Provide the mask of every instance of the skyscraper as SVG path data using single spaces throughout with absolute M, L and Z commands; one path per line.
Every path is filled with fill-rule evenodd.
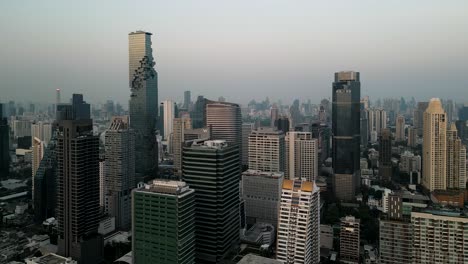
M 360 124 L 361 140 L 361 144 L 363 147 L 367 147 L 369 141 L 370 131 L 369 126 L 368 111 L 363 109 L 361 109 L 360 114 L 361 115 L 360 120 Z M 361 108 L 363 108 L 363 104 L 361 102 Z
M 418 129 L 413 127 L 408 127 L 408 138 L 407 143 L 409 147 L 415 148 L 417 145 L 418 134 Z
M 2 175 L 2 178 L 8 176 L 9 174 L 10 157 L 9 152 L 9 141 L 10 137 L 9 135 L 10 131 L 7 119 L 3 114 L 3 108 L 1 103 L 0 105 L 0 175 Z
M 61 103 L 61 91 L 58 87 L 56 90 L 56 105 L 62 104 Z
M 265 172 L 284 172 L 285 168 L 285 137 L 283 132 L 269 128 L 260 128 L 257 130 L 252 131 L 249 137 L 249 141 L 248 148 L 249 148 L 248 155 L 249 169 L 254 170 L 259 170 Z
M 37 170 L 34 176 L 33 190 L 34 204 L 34 219 L 35 223 L 40 224 L 48 218 L 55 217 L 57 193 L 57 185 L 56 181 L 57 171 L 57 155 L 56 151 L 57 139 L 54 134 L 44 151 L 43 157 L 40 162 Z
M 33 141 L 35 137 L 42 141 L 47 145 L 52 136 L 52 124 L 40 121 L 36 123 L 31 125 L 31 135 Z
M 423 172 L 422 183 L 429 191 L 440 190 L 446 190 L 446 176 L 447 172 L 446 167 L 447 166 L 446 157 L 447 148 L 446 143 L 447 139 L 446 137 L 447 125 L 446 114 L 439 99 L 437 97 L 430 100 L 429 105 L 424 113 L 423 132 Z
M 142 187 L 132 192 L 133 207 L 132 222 L 132 245 L 133 263 L 137 264 L 154 263 L 168 263 L 189 264 L 194 263 L 195 253 L 195 224 L 194 220 L 195 208 L 194 190 L 189 187 L 186 183 L 178 181 L 169 181 L 155 180 L 150 184 Z
M 274 128 L 275 126 L 276 128 L 277 121 L 279 117 L 279 110 L 276 105 L 277 104 L 273 104 L 273 105 L 270 110 L 270 127 Z
M 380 134 L 381 130 L 387 128 L 387 114 L 385 110 L 381 109 L 367 109 L 368 115 L 369 126 L 368 124 L 369 131 L 369 135 L 372 131 L 376 131 L 378 135 Z
M 92 133 L 92 121 L 89 116 L 84 116 L 80 108 L 81 104 L 75 106 L 75 102 L 71 107 L 73 111 L 65 111 L 65 113 L 74 113 L 73 117 L 59 114 L 62 118 L 58 120 L 58 131 L 56 152 L 57 156 L 57 203 L 56 212 L 58 223 L 58 251 L 60 255 L 78 260 L 79 263 L 100 263 L 103 255 L 103 244 L 102 237 L 97 234 L 99 223 L 100 210 L 99 199 L 99 138 Z
M 172 143 L 174 170 L 174 175 L 178 177 L 182 177 L 182 155 L 184 144 L 187 140 L 203 139 L 207 140 L 211 138 L 211 133 L 209 128 L 204 128 L 192 129 L 192 124 L 190 118 L 174 118 L 173 123 L 173 132 Z
M 213 140 L 225 140 L 230 145 L 237 145 L 241 149 L 241 126 L 242 122 L 240 109 L 239 105 L 233 103 L 223 102 L 219 102 L 211 101 L 207 100 L 205 107 L 206 127 L 209 127 L 211 130 Z
M 391 181 L 392 177 L 392 164 L 391 160 L 392 136 L 391 131 L 388 129 L 382 129 L 380 134 L 379 137 L 379 173 L 380 179 L 384 181 Z
M 447 162 L 447 189 L 465 189 L 467 180 L 466 173 L 466 147 L 462 144 L 461 140 L 458 136 L 456 127 L 454 123 L 451 123 L 450 127 L 447 131 L 447 152 L 446 156 Z
M 290 123 L 288 118 L 283 116 L 281 117 L 279 117 L 277 121 L 277 126 L 276 126 L 279 131 L 283 131 L 284 135 L 285 134 L 290 131 Z
M 163 111 L 163 124 L 164 130 L 163 137 L 165 140 L 169 140 L 172 133 L 173 127 L 173 121 L 176 116 L 175 115 L 175 107 L 174 103 L 170 100 L 165 100 L 161 103 L 162 105 L 164 110 Z
M 360 220 L 352 216 L 347 216 L 342 218 L 341 217 L 340 240 L 340 261 L 346 263 L 354 263 L 359 264 L 360 248 Z
M 406 140 L 405 131 L 405 120 L 404 116 L 400 115 L 398 115 L 396 121 L 396 136 L 395 140 L 400 142 Z
M 320 192 L 318 187 L 312 182 L 297 180 L 284 180 L 282 186 L 282 191 L 278 223 L 277 242 L 277 260 L 287 263 L 312 263 L 316 264 L 320 263 Z
M 205 125 L 205 107 L 207 100 L 202 96 L 198 96 L 196 101 L 191 112 L 190 111 L 190 116 L 192 120 L 192 125 L 195 129 L 204 127 Z
M 131 95 L 129 103 L 130 125 L 135 131 L 135 148 L 136 172 L 142 174 L 146 173 L 152 169 L 157 161 L 156 141 L 154 132 L 156 119 L 158 115 L 158 86 L 157 73 L 154 68 L 155 63 L 152 55 L 151 38 L 152 33 L 140 31 L 129 33 L 129 86 L 131 89 Z
M 128 116 L 122 116 L 120 117 L 113 117 L 110 125 L 105 134 L 105 152 L 104 175 L 104 184 L 105 210 L 110 216 L 115 217 L 116 228 L 126 230 L 130 229 L 131 223 L 131 191 L 135 186 L 135 135 L 133 130 L 129 126 L 129 120 Z
M 312 133 L 308 132 L 287 132 L 285 139 L 286 158 L 285 179 L 293 180 L 298 179 L 314 182 L 318 176 L 318 140 L 312 138 Z
M 34 206 L 34 199 L 35 175 L 38 169 L 44 154 L 44 144 L 41 140 L 36 137 L 33 138 L 32 147 L 32 167 L 31 165 L 32 173 L 32 196 L 33 208 Z
M 423 136 L 423 121 L 424 117 L 423 116 L 429 104 L 429 102 L 419 102 L 417 103 L 417 107 L 414 111 L 413 116 L 413 125 L 417 130 L 418 137 L 419 136 Z
M 249 137 L 254 128 L 254 124 L 252 123 L 243 123 L 242 126 L 242 156 L 241 161 L 243 166 L 248 166 L 248 151 Z
M 284 176 L 282 172 L 263 172 L 250 169 L 242 173 L 242 195 L 245 206 L 245 213 L 248 226 L 256 223 L 263 222 L 277 226 L 278 222 L 278 216 L 279 204 L 281 199 L 282 181 L 283 183 Z
M 239 180 L 241 176 L 239 146 L 237 145 L 231 146 L 225 141 L 219 140 L 194 142 L 192 146 L 184 147 L 183 158 L 183 178 L 195 192 L 195 220 L 196 252 L 196 263 L 218 263 L 230 252 L 237 247 L 239 242 L 240 218 L 240 207 Z
M 184 104 L 183 108 L 187 110 L 187 111 L 190 110 L 191 100 L 191 92 L 189 91 L 185 91 L 184 94 Z
M 350 200 L 354 198 L 355 191 L 360 181 L 359 177 L 360 141 L 360 77 L 359 72 L 347 71 L 349 72 L 339 72 L 335 73 L 335 81 L 333 84 L 333 99 L 332 124 L 333 144 L 332 158 L 334 174 L 334 188 L 335 196 L 339 199 L 346 200 Z

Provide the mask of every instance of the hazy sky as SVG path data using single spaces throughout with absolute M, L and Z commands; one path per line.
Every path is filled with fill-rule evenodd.
M 194 98 L 198 93 L 214 99 L 222 95 L 230 101 L 244 103 L 251 98 L 262 99 L 268 95 L 273 100 L 282 99 L 285 103 L 295 98 L 317 102 L 324 97 L 330 97 L 334 71 L 355 70 L 361 72 L 362 94 L 377 97 L 414 96 L 418 99 L 437 97 L 468 101 L 468 1 L 395 1 L 348 1 L 254 1 L 224 1 L 218 0 L 166 1 L 21 1 L 0 1 L 0 102 L 10 99 L 55 102 L 55 88 L 62 88 L 62 98 L 69 98 L 72 93 L 84 93 L 87 101 L 96 102 L 112 99 L 127 104 L 129 95 L 128 80 L 128 33 L 137 30 L 153 32 L 153 47 L 159 79 L 159 99 L 182 100 L 183 90 L 191 90 Z

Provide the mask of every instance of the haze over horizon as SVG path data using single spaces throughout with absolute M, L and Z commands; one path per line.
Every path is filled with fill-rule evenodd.
M 331 3 L 296 1 L 294 5 L 287 1 L 193 1 L 189 2 L 159 1 L 120 2 L 114 1 L 84 1 L 74 2 L 52 1 L 6 1 L 1 3 L 0 30 L 2 36 L 0 43 L 4 48 L 0 50 L 0 101 L 15 100 L 34 100 L 44 102 L 54 102 L 56 88 L 62 88 L 62 100 L 66 100 L 73 93 L 83 93 L 87 101 L 94 103 L 111 99 L 126 105 L 130 94 L 128 83 L 128 32 L 143 30 L 153 33 L 153 46 L 159 80 L 159 100 L 171 99 L 180 102 L 185 90 L 192 90 L 192 101 L 199 95 L 215 99 L 222 95 L 231 102 L 246 103 L 252 99 L 263 99 L 268 95 L 272 101 L 292 102 L 296 97 L 303 101 L 310 99 L 314 102 L 330 97 L 334 71 L 352 70 L 361 72 L 362 95 L 369 95 L 371 99 L 381 97 L 414 97 L 418 100 L 426 100 L 432 97 L 449 98 L 459 102 L 467 101 L 468 80 L 465 76 L 468 53 L 462 51 L 468 46 L 468 1 L 399 1 L 385 2 L 369 1 L 338 1 Z

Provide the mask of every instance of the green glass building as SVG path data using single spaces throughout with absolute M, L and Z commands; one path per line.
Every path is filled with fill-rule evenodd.
M 146 185 L 133 191 L 132 194 L 132 226 L 133 234 L 132 238 L 133 262 L 135 264 L 151 263 L 170 264 L 183 264 L 194 263 L 195 237 L 194 224 L 194 190 L 190 188 L 185 182 L 175 181 L 154 180 L 152 184 Z
M 196 263 L 218 263 L 222 260 L 239 245 L 240 213 L 240 201 L 239 184 L 241 172 L 239 149 L 237 145 L 231 146 L 223 140 L 215 140 L 211 141 L 198 141 L 189 146 L 184 147 L 183 154 L 183 178 L 195 191 L 195 226 L 196 248 L 195 252 Z

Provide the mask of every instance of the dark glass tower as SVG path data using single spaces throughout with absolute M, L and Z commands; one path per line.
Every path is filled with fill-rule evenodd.
M 195 190 L 195 213 L 196 263 L 219 263 L 230 251 L 238 246 L 239 240 L 240 218 L 239 180 L 241 174 L 239 149 L 238 145 L 230 146 L 225 141 L 217 140 L 198 143 L 184 148 L 183 157 L 183 179 L 189 186 Z
M 9 128 L 7 119 L 3 116 L 3 109 L 2 111 L 3 106 L 4 105 L 0 104 L 0 173 L 1 177 L 0 178 L 7 177 L 9 174 L 9 166 L 10 162 L 9 149 Z
M 189 110 L 191 102 L 191 92 L 189 91 L 185 91 L 184 94 L 184 103 L 183 108 L 187 110 Z
M 289 133 L 290 124 L 289 119 L 286 117 L 279 117 L 277 121 L 276 122 L 276 126 L 278 130 L 283 131 L 283 132 L 285 135 L 288 131 Z
M 190 116 L 192 120 L 192 125 L 194 129 L 201 128 L 205 127 L 205 109 L 206 99 L 202 96 L 198 96 L 197 100 L 194 105 L 193 110 L 190 112 Z
M 379 175 L 381 180 L 386 181 L 391 181 L 392 175 L 392 165 L 391 161 L 392 135 L 390 130 L 388 129 L 383 129 L 380 134 L 379 137 Z
M 140 174 L 147 174 L 156 166 L 157 158 L 155 131 L 156 120 L 158 116 L 158 90 L 157 73 L 154 68 L 155 63 L 153 57 L 151 43 L 151 33 L 140 31 L 129 33 L 129 85 L 131 89 L 131 97 L 129 102 L 130 122 L 130 126 L 135 132 L 135 142 L 136 172 Z
M 39 224 L 43 222 L 46 218 L 55 217 L 56 195 L 56 183 L 57 163 L 56 148 L 57 140 L 55 134 L 49 142 L 43 156 L 35 175 L 34 176 L 34 186 L 33 190 L 34 204 L 35 222 Z
M 102 238 L 98 233 L 100 216 L 99 163 L 99 137 L 92 134 L 93 124 L 89 116 L 79 110 L 87 104 L 82 101 L 78 102 L 73 101 L 73 105 L 62 105 L 61 111 L 56 114 L 61 117 L 57 120 L 58 127 L 56 152 L 57 158 L 57 187 L 56 214 L 58 222 L 58 254 L 75 259 L 80 263 L 101 263 L 103 254 L 103 243 Z M 68 113 L 72 113 L 71 117 Z
M 334 180 L 335 194 L 339 199 L 346 200 L 351 200 L 354 196 L 355 189 L 359 183 L 360 138 L 360 77 L 359 72 L 347 71 L 349 72 L 339 72 L 335 73 L 335 81 L 333 84 L 332 124 L 333 144 L 332 158 L 335 177 Z

